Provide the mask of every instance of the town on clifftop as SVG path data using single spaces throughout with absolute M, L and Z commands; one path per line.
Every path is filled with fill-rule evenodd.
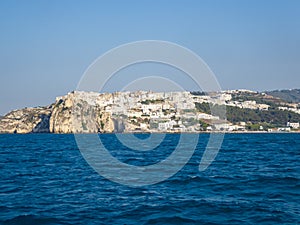
M 154 132 L 174 133 L 185 132 L 299 132 L 300 112 L 300 103 L 285 100 L 267 93 L 262 93 L 246 90 L 228 90 L 228 91 L 204 93 L 200 91 L 196 92 L 160 92 L 146 91 L 103 93 L 75 91 L 71 92 L 64 96 L 57 97 L 55 102 L 49 106 L 23 109 L 12 111 L 0 118 L 0 133 L 111 133 Z

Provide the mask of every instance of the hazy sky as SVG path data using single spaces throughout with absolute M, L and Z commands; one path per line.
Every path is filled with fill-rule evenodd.
M 0 114 L 4 114 L 13 109 L 28 106 L 47 105 L 54 101 L 55 97 L 74 90 L 84 71 L 96 58 L 112 48 L 125 43 L 139 40 L 150 39 L 170 41 L 186 47 L 197 53 L 212 69 L 223 89 L 232 89 L 243 88 L 257 90 L 265 90 L 295 88 L 300 88 L 300 1 L 284 0 L 280 1 L 270 0 L 207 1 L 189 0 L 116 1 L 84 1 L 48 0 L 24 1 L 2 0 L 0 4 L 0 72 L 1 76 L 0 91 Z M 112 85 L 107 90 L 119 89 Z M 185 79 L 178 82 L 185 83 Z

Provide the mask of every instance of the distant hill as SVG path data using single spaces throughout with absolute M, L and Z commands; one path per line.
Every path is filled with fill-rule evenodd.
M 267 94 L 281 99 L 288 102 L 299 103 L 300 101 L 300 89 L 293 89 L 291 90 L 277 90 L 265 92 Z

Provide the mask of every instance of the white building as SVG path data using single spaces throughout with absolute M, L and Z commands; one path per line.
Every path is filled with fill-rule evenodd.
M 291 131 L 291 128 L 289 127 L 283 127 L 276 129 L 281 132 L 287 132 Z
M 203 113 L 199 113 L 198 115 L 197 113 L 197 118 L 200 119 L 215 120 L 219 120 L 219 117 L 218 116 L 214 116 L 209 114 Z
M 127 115 L 129 117 L 137 117 L 138 118 L 142 116 L 142 112 L 140 111 L 135 111 L 131 110 L 133 111 L 129 111 Z
M 182 116 L 183 118 L 192 119 L 196 119 L 197 118 L 197 114 L 190 112 L 188 113 L 183 113 Z
M 158 129 L 162 131 L 167 130 L 170 128 L 170 123 L 169 122 L 166 122 L 162 123 L 158 123 Z
M 244 126 L 236 125 L 230 125 L 228 129 L 228 131 L 244 131 L 245 129 L 245 127 Z
M 143 130 L 147 130 L 148 126 L 146 123 L 140 123 L 140 128 Z
M 213 126 L 214 126 L 216 130 L 221 131 L 228 131 L 230 127 L 230 124 L 226 123 L 216 123 L 218 124 L 213 124 Z
M 289 127 L 295 129 L 299 129 L 300 125 L 298 121 L 298 123 L 295 123 L 287 122 L 287 127 Z
M 162 107 L 163 110 L 169 110 L 170 109 L 170 105 L 168 104 L 163 104 Z

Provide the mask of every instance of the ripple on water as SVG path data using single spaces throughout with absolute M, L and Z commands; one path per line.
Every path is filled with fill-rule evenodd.
M 187 165 L 175 175 L 165 181 L 155 185 L 138 188 L 132 188 L 113 183 L 98 175 L 83 159 L 72 135 L 31 134 L 27 135 L 0 135 L 0 224 L 20 224 L 25 225 L 56 224 L 267 224 L 295 224 L 300 223 L 300 171 L 300 134 L 234 134 L 226 135 L 221 149 L 214 162 L 203 172 L 198 172 L 198 166 L 208 139 L 208 135 L 200 135 L 199 143 L 193 156 Z M 116 147 L 120 144 L 114 141 L 115 135 L 103 135 L 106 144 L 111 145 L 110 153 L 122 161 L 135 165 L 149 165 L 167 157 L 178 142 L 178 136 L 166 135 L 165 142 L 156 154 L 144 153 L 139 153 L 135 158 L 134 151 Z M 112 166 L 109 161 L 106 166 Z

